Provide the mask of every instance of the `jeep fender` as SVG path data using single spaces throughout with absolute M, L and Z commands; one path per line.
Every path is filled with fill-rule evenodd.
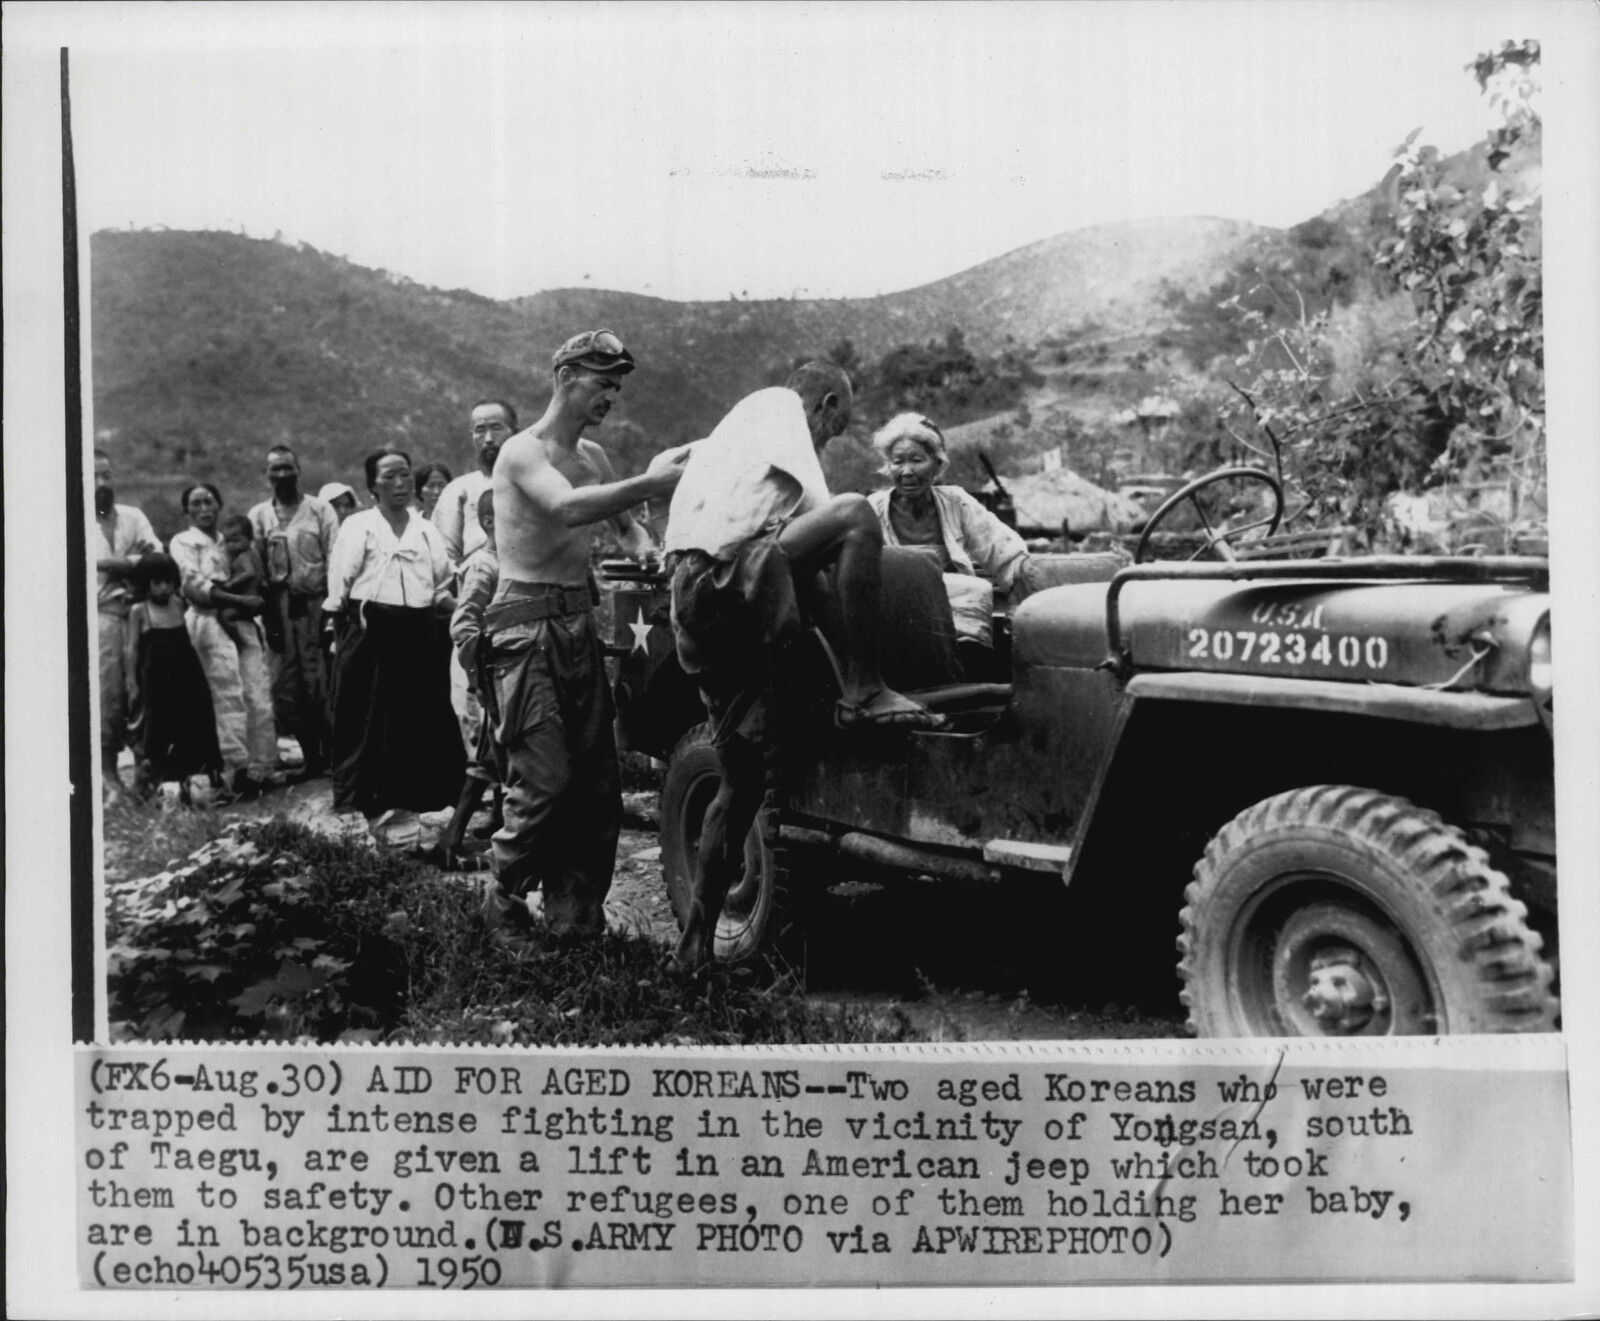
M 1163 877 L 1182 880 L 1217 829 L 1239 812 L 1274 794 L 1320 783 L 1350 783 L 1409 799 L 1463 828 L 1489 830 L 1504 852 L 1554 859 L 1553 749 L 1530 698 L 1298 679 L 1186 672 L 1141 674 L 1128 681 L 1088 808 L 1075 833 L 1065 878 L 1075 887 L 1117 876 L 1114 884 L 1140 890 Z

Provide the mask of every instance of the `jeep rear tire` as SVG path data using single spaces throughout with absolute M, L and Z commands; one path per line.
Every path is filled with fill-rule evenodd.
M 1551 967 L 1540 955 L 1542 939 L 1528 928 L 1526 907 L 1510 894 L 1509 881 L 1461 831 L 1403 799 L 1355 787 L 1323 785 L 1278 794 L 1242 812 L 1213 838 L 1187 887 L 1181 921 L 1179 970 L 1190 1031 L 1203 1037 L 1423 1035 L 1552 1030 L 1559 1015 Z
M 776 795 L 769 786 L 746 841 L 744 874 L 729 890 L 715 925 L 714 956 L 718 962 L 739 963 L 765 952 L 781 952 L 786 958 L 795 956 L 798 925 L 783 848 L 775 843 L 772 816 L 776 809 Z M 702 723 L 688 731 L 678 742 L 669 761 L 660 797 L 662 867 L 670 901 L 681 931 L 688 918 L 704 816 L 721 783 L 721 768 L 708 725 Z

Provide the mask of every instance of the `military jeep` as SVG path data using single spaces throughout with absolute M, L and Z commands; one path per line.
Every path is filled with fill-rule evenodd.
M 1283 498 L 1275 478 L 1256 469 L 1229 469 L 1182 487 L 1152 515 L 1133 557 L 1058 555 L 1035 558 L 1048 586 L 995 617 L 995 672 L 980 683 L 885 664 L 886 676 L 949 718 L 941 732 L 835 730 L 829 717 L 837 679 L 824 618 L 784 653 L 776 704 L 783 717 L 764 807 L 746 845 L 746 875 L 727 897 L 716 934 L 717 957 L 735 962 L 802 933 L 808 901 L 849 860 L 878 874 L 1063 885 L 1079 952 L 1154 937 L 1172 955 L 1190 1030 L 1199 1036 L 1342 1036 L 1542 1031 L 1556 1027 L 1556 898 L 1548 561 L 1524 556 L 1270 559 L 1246 528 L 1212 525 L 1199 494 L 1213 485 L 1246 480 L 1268 488 L 1267 537 L 1276 532 Z M 663 874 L 680 922 L 686 912 L 702 819 L 719 777 L 694 685 L 675 662 L 662 576 L 612 565 L 621 740 L 668 763 L 661 800 Z M 1199 512 L 1211 561 L 1150 562 L 1159 526 L 1183 503 Z M 886 600 L 893 595 L 912 554 L 885 551 Z M 893 651 L 918 642 L 903 622 L 893 627 Z

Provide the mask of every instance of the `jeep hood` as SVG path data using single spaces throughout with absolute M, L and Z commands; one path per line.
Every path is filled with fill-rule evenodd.
M 1230 581 L 1193 579 L 1129 580 L 1120 595 L 1121 634 L 1135 670 L 1187 670 L 1270 675 L 1510 693 L 1527 693 L 1529 640 L 1549 610 L 1549 595 L 1520 585 L 1419 582 L 1330 582 L 1313 578 Z M 1018 666 L 1092 668 L 1107 660 L 1106 583 L 1054 587 L 1026 599 L 1013 616 L 1013 650 Z

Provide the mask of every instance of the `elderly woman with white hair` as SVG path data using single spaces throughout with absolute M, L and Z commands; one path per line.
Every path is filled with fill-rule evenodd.
M 883 472 L 894 484 L 888 489 L 870 493 L 868 499 L 878 517 L 886 545 L 921 547 L 939 560 L 954 613 L 958 640 L 992 646 L 991 621 L 995 591 L 1012 592 L 1030 559 L 1024 540 L 960 486 L 936 484 L 949 462 L 943 432 L 921 413 L 899 413 L 876 433 L 872 442 L 884 458 Z

